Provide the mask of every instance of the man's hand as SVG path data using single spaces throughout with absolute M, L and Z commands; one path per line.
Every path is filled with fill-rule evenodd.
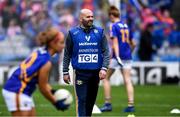
M 106 77 L 107 72 L 105 70 L 101 69 L 99 73 L 99 76 L 100 80 L 107 78 Z
M 116 59 L 118 63 L 122 68 L 123 66 L 123 65 L 122 61 L 120 57 L 117 57 Z
M 68 84 L 71 82 L 69 74 L 68 75 L 64 75 L 63 78 L 64 82 Z

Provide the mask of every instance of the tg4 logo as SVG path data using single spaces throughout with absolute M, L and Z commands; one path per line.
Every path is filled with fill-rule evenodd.
M 97 63 L 98 61 L 98 54 L 79 54 L 78 57 L 78 63 Z

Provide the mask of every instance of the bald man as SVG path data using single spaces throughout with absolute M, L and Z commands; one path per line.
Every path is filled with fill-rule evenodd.
M 64 81 L 68 84 L 72 81 L 70 81 L 69 70 L 69 63 L 71 62 L 72 65 L 75 72 L 75 77 L 74 82 L 76 99 L 77 109 L 77 116 L 91 116 L 92 112 L 93 106 L 95 102 L 98 90 L 99 82 L 101 80 L 105 78 L 106 76 L 107 69 L 109 64 L 109 54 L 107 40 L 104 34 L 104 30 L 102 28 L 94 26 L 93 23 L 94 18 L 93 13 L 91 10 L 87 9 L 81 9 L 79 17 L 80 25 L 73 28 L 69 30 L 68 35 L 66 40 L 64 56 L 63 63 L 63 77 Z

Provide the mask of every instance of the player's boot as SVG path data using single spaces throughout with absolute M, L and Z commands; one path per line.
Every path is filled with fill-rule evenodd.
M 125 108 L 124 111 L 125 112 L 135 112 L 135 107 L 133 106 L 129 106 Z
M 101 112 L 105 112 L 112 111 L 112 107 L 111 103 L 106 103 L 103 105 L 104 106 L 100 108 Z

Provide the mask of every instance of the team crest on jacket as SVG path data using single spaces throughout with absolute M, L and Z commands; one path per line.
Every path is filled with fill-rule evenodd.
M 90 40 L 90 36 L 85 36 L 85 38 L 88 42 Z
M 76 84 L 78 85 L 82 85 L 83 83 L 83 81 L 81 80 L 77 80 Z
M 98 30 L 96 29 L 94 29 L 94 33 L 98 33 Z

